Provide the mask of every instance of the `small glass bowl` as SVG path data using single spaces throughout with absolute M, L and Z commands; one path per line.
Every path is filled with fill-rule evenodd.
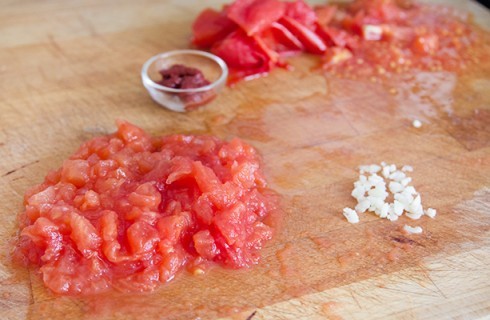
M 143 84 L 155 102 L 168 109 L 179 112 L 184 112 L 198 107 L 212 100 L 221 90 L 225 86 L 228 75 L 228 68 L 225 62 L 217 56 L 207 52 L 196 50 L 175 50 L 155 55 L 148 60 L 142 66 L 141 75 Z M 186 89 L 177 89 L 165 86 L 158 83 L 162 77 L 159 70 L 167 69 L 176 64 L 180 64 L 189 67 L 199 69 L 210 84 L 202 87 Z M 186 98 L 192 97 L 192 104 L 188 103 Z

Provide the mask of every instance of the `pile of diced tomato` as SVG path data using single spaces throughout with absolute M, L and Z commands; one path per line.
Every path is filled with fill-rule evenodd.
M 151 291 L 160 283 L 172 280 L 178 271 L 185 268 L 194 273 L 204 272 L 211 262 L 233 268 L 248 267 L 258 262 L 260 249 L 272 235 L 271 223 L 266 221 L 276 206 L 274 196 L 267 188 L 261 169 L 260 160 L 254 148 L 238 139 L 225 142 L 215 137 L 177 135 L 162 137 L 151 137 L 141 129 L 126 122 L 119 122 L 117 133 L 95 138 L 87 142 L 58 169 L 48 174 L 44 182 L 28 191 L 25 196 L 25 209 L 20 216 L 21 232 L 15 255 L 17 259 L 40 267 L 44 283 L 54 292 L 64 294 L 90 294 L 100 292 L 112 287 L 125 291 Z
M 339 69 L 340 74 L 348 68 L 372 75 L 373 71 L 384 73 L 388 71 L 398 72 L 413 68 L 428 70 L 448 69 L 452 70 L 470 61 L 472 55 L 468 47 L 475 42 L 471 27 L 459 13 L 446 7 L 424 5 L 408 0 L 358 0 L 348 3 L 328 4 L 312 7 L 302 0 L 289 1 L 271 0 L 236 0 L 219 10 L 205 9 L 196 19 L 193 25 L 193 44 L 201 48 L 208 49 L 225 60 L 231 70 L 231 83 L 244 79 L 248 79 L 267 74 L 274 66 L 286 67 L 285 57 L 304 52 L 321 55 L 324 69 Z

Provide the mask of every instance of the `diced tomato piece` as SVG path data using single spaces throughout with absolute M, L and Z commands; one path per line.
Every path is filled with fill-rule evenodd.
M 178 271 L 186 262 L 186 256 L 184 250 L 176 250 L 172 248 L 170 252 L 163 250 L 162 255 L 163 255 L 162 260 L 160 264 L 160 282 L 166 282 L 172 280 L 175 276 Z M 159 243 L 162 244 L 162 242 Z
M 104 177 L 108 175 L 108 173 L 114 170 L 118 167 L 118 165 L 116 161 L 111 159 L 112 160 L 102 160 L 100 161 L 92 167 L 92 171 L 95 176 L 100 177 Z
M 142 254 L 147 253 L 153 250 L 159 241 L 159 236 L 157 230 L 152 226 L 145 222 L 141 221 L 137 221 L 130 226 L 127 230 L 127 236 L 129 245 L 133 254 Z
M 97 230 L 95 228 L 90 222 L 89 220 L 82 216 L 73 212 L 72 212 L 70 217 L 70 221 L 71 231 L 70 237 L 74 242 L 78 250 L 82 253 L 84 257 L 89 258 L 95 255 L 97 251 L 101 245 L 102 241 L 98 234 Z
M 118 120 L 117 123 L 118 128 L 117 135 L 125 144 L 129 143 L 133 141 L 144 140 L 145 142 L 149 138 L 147 134 L 142 129 L 127 122 L 126 121 Z
M 57 191 L 56 200 L 56 202 L 59 202 L 70 203 L 75 196 L 76 195 L 77 187 L 74 185 L 70 183 L 66 183 L 60 182 L 56 187 Z M 85 186 L 87 185 L 86 183 Z
M 166 180 L 166 184 L 172 184 L 172 183 L 181 179 L 187 177 L 192 173 L 193 169 L 193 163 L 190 159 L 182 157 L 177 157 L 172 160 L 172 165 L 171 172 Z
M 233 245 L 237 247 L 241 247 L 246 239 L 247 236 L 246 231 L 246 209 L 243 203 L 238 203 L 230 208 L 224 211 L 219 215 L 214 218 L 214 223 L 217 227 L 220 232 L 226 240 L 227 245 Z
M 246 204 L 247 208 L 251 208 L 254 210 L 252 210 L 256 216 L 253 216 L 253 221 L 249 221 L 250 223 L 255 222 L 256 218 L 258 217 L 263 218 L 269 211 L 274 209 L 274 207 L 270 207 L 266 205 L 265 205 L 264 201 L 266 198 L 265 196 L 257 191 L 255 191 L 250 193 L 243 198 L 243 202 Z
M 248 162 L 239 165 L 235 165 L 231 167 L 232 172 L 234 177 L 234 181 L 237 185 L 242 186 L 245 188 L 250 188 L 254 187 L 255 183 L 255 174 L 259 168 L 259 163 Z
M 317 21 L 317 16 L 314 10 L 306 3 L 302 0 L 297 0 L 293 2 L 286 2 L 286 7 L 285 16 L 289 17 L 302 24 L 310 29 L 313 29 L 315 24 Z
M 110 284 L 109 277 L 107 276 L 108 268 L 106 264 L 97 257 L 93 257 L 88 259 L 84 259 L 70 246 L 66 246 L 60 258 L 49 262 L 40 268 L 43 275 L 43 282 L 54 292 L 60 294 L 68 294 L 73 295 L 82 293 L 87 294 L 92 294 L 106 290 Z
M 261 222 L 255 222 L 254 224 L 253 222 L 254 229 L 253 233 L 251 235 L 248 240 L 249 240 L 252 246 L 255 247 L 259 248 L 263 246 L 264 242 L 272 238 L 273 233 L 272 229 L 268 226 Z
M 321 54 L 326 51 L 326 46 L 322 39 L 313 31 L 309 29 L 305 26 L 291 18 L 287 17 L 283 17 L 280 21 L 281 25 L 282 24 L 298 38 L 302 43 L 307 51 L 311 53 L 317 54 Z
M 80 209 L 84 211 L 86 210 L 97 209 L 100 205 L 100 198 L 98 194 L 94 191 L 93 190 L 89 190 L 82 196 L 80 204 Z
M 206 259 L 213 260 L 215 256 L 219 253 L 219 251 L 213 238 L 209 230 L 202 230 L 193 235 L 194 246 L 199 255 L 200 255 Z
M 194 22 L 192 27 L 193 33 L 192 43 L 200 47 L 209 48 L 216 42 L 220 41 L 237 28 L 237 25 L 231 20 L 227 16 L 225 12 L 219 12 L 212 9 L 206 9 L 201 12 Z
M 40 190 L 36 193 L 33 194 L 26 199 L 26 203 L 31 206 L 35 206 L 38 207 L 44 204 L 54 204 L 56 200 L 56 189 L 54 186 L 50 186 L 45 189 L 41 191 Z
M 134 206 L 149 210 L 157 210 L 160 204 L 161 200 L 161 195 L 154 185 L 155 184 L 149 183 L 145 183 L 138 186 L 136 190 L 128 195 L 128 199 L 130 203 Z
M 107 259 L 109 261 L 115 263 L 121 262 L 124 259 L 120 257 L 120 253 L 121 245 L 117 240 L 118 234 L 118 218 L 117 214 L 113 211 L 108 210 L 104 210 L 101 214 L 101 219 L 100 223 L 101 227 L 101 236 L 103 241 L 102 246 L 102 251 Z
M 239 185 L 234 182 L 229 181 L 212 191 L 207 194 L 207 199 L 215 208 L 220 209 L 224 209 L 228 207 L 234 203 L 233 199 L 241 196 L 241 189 Z
M 189 224 L 184 215 L 174 215 L 170 216 L 164 217 L 159 220 L 157 224 L 157 228 L 161 238 L 170 242 L 171 243 L 177 243 L 180 239 L 184 232 L 186 228 L 187 229 Z
M 210 225 L 215 214 L 214 211 L 214 205 L 208 198 L 203 196 L 198 199 L 194 205 L 192 209 L 200 223 L 204 224 L 205 225 Z
M 23 229 L 21 235 L 29 237 L 32 242 L 38 246 L 45 250 L 43 255 L 41 257 L 41 261 L 48 261 L 52 259 L 56 260 L 59 256 L 63 248 L 63 238 L 61 234 L 57 225 L 44 217 L 41 217 L 36 220 L 34 224 L 27 227 Z
M 242 250 L 242 248 L 232 245 L 228 244 L 226 239 L 222 236 L 215 239 L 218 247 L 222 253 L 215 258 L 215 260 L 224 262 L 228 266 L 234 268 L 241 268 L 245 266 L 250 265 L 257 263 L 259 257 L 258 257 L 256 253 L 248 250 Z
M 148 151 L 152 151 L 152 145 L 150 137 L 145 131 L 138 127 L 125 121 L 119 120 L 115 122 L 118 124 L 118 129 L 117 133 L 119 138 L 121 138 L 127 148 L 137 152 Z
M 197 161 L 193 163 L 193 173 L 196 181 L 201 192 L 210 192 L 214 190 L 219 187 L 221 183 L 219 179 L 211 168 L 204 166 L 201 162 Z
M 65 160 L 64 164 L 62 169 L 61 180 L 65 182 L 71 183 L 76 186 L 79 187 L 83 186 L 89 179 L 89 163 L 85 160 Z
M 285 14 L 285 4 L 278 0 L 237 0 L 227 8 L 228 17 L 240 26 L 246 33 L 249 36 L 259 33 L 269 27 L 274 22 L 279 20 Z

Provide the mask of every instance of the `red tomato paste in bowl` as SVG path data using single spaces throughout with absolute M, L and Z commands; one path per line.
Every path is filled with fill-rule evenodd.
M 162 77 L 158 84 L 174 89 L 193 89 L 207 86 L 212 83 L 206 79 L 203 73 L 199 69 L 190 67 L 180 64 L 175 64 L 170 67 L 159 71 Z M 209 102 L 217 96 L 213 89 L 208 91 L 198 92 L 184 92 L 178 93 L 178 95 L 185 105 L 187 110 L 196 108 Z
M 211 136 L 174 135 L 161 137 L 151 137 L 141 129 L 126 122 L 118 122 L 118 131 L 114 134 L 95 138 L 83 144 L 60 168 L 49 173 L 43 182 L 25 193 L 25 209 L 20 215 L 20 236 L 14 257 L 26 263 L 39 266 L 45 285 L 53 291 L 62 294 L 91 294 L 100 292 L 112 287 L 125 291 L 151 291 L 160 284 L 171 280 L 183 268 L 199 274 L 211 263 L 233 268 L 248 267 L 258 262 L 260 249 L 272 236 L 272 228 L 266 221 L 271 212 L 277 209 L 273 193 L 268 190 L 261 168 L 259 156 L 254 148 L 238 139 L 227 142 Z

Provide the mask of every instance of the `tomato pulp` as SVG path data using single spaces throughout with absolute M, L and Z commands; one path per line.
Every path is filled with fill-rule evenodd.
M 267 189 L 259 158 L 254 148 L 238 139 L 225 142 L 210 136 L 196 136 L 176 135 L 152 138 L 140 128 L 126 122 L 118 122 L 118 131 L 114 134 L 95 138 L 85 143 L 57 170 L 50 172 L 43 182 L 25 193 L 25 209 L 20 215 L 20 235 L 14 256 L 28 264 L 38 265 L 46 286 L 58 294 L 89 294 L 101 292 L 111 287 L 125 291 L 151 291 L 160 283 L 172 280 L 178 271 L 185 268 L 194 273 L 202 273 L 211 262 L 232 268 L 248 267 L 258 262 L 260 249 L 272 236 L 272 227 L 267 221 L 276 206 L 275 196 Z
M 348 4 L 327 5 L 317 8 L 317 15 L 327 17 L 318 23 L 318 33 L 333 47 L 323 57 L 324 69 L 346 77 L 389 78 L 395 74 L 406 73 L 412 70 L 459 72 L 471 66 L 477 65 L 479 60 L 486 59 L 479 47 L 485 48 L 488 38 L 476 27 L 470 24 L 468 15 L 455 9 L 448 7 L 418 3 L 414 1 L 376 0 L 357 0 Z

